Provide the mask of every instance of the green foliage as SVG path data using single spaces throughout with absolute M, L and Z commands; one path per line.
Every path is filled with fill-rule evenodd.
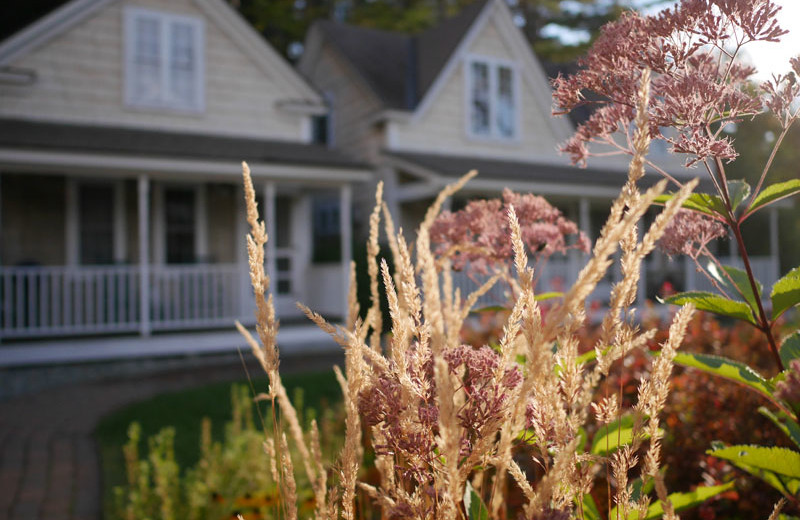
M 747 274 L 744 270 L 729 266 L 723 266 L 723 272 L 720 272 L 716 264 L 711 262 L 708 267 L 708 271 L 715 280 L 724 288 L 735 294 L 741 295 L 748 304 L 752 313 L 757 307 L 757 301 L 762 291 L 762 284 L 756 280 L 756 285 L 759 295 L 754 294 Z
M 713 447 L 706 453 L 725 460 L 765 481 L 783 493 L 793 495 L 800 491 L 800 453 L 785 448 L 747 445 Z
M 784 339 L 779 351 L 780 356 L 785 367 L 788 367 L 790 362 L 795 359 L 800 359 L 800 330 L 793 333 Z
M 774 412 L 762 406 L 757 411 L 769 419 L 791 440 L 800 448 L 800 424 L 782 411 Z
M 683 203 L 682 207 L 686 209 L 699 212 L 716 219 L 724 221 L 726 213 L 725 205 L 720 196 L 703 193 L 694 193 Z M 655 204 L 664 204 L 673 198 L 676 194 L 667 194 L 656 197 Z
M 776 183 L 765 187 L 753 200 L 745 215 L 748 216 L 760 209 L 768 205 L 783 199 L 794 195 L 800 193 L 800 179 L 792 179 L 787 181 Z
M 466 510 L 468 520 L 489 520 L 489 512 L 487 507 L 484 503 L 480 496 L 474 489 L 469 481 L 467 481 L 463 498 L 465 510 Z
M 594 455 L 607 456 L 623 446 L 633 443 L 634 418 L 632 415 L 625 415 L 619 419 L 601 427 L 595 435 L 589 452 Z
M 675 294 L 664 299 L 664 302 L 680 306 L 690 303 L 694 304 L 697 309 L 714 313 L 723 316 L 741 320 L 755 325 L 756 323 L 752 310 L 746 303 L 730 299 L 723 296 L 708 292 L 700 291 L 692 291 Z
M 597 505 L 591 495 L 585 494 L 582 498 L 582 503 L 578 503 L 578 509 L 582 512 L 583 520 L 602 520 L 602 517 Z
M 771 383 L 746 364 L 722 357 L 713 355 L 678 352 L 675 357 L 674 362 L 679 365 L 696 368 L 717 376 L 723 377 L 752 389 L 772 400 L 772 393 L 774 389 Z
M 695 507 L 709 499 L 730 490 L 734 487 L 733 482 L 716 486 L 700 486 L 691 492 L 675 493 L 668 495 L 669 500 L 676 512 Z M 664 513 L 663 504 L 659 499 L 650 505 L 645 516 L 640 518 L 637 511 L 630 511 L 625 520 L 654 520 L 662 517 Z M 609 512 L 609 519 L 617 518 L 617 508 L 615 507 Z
M 749 198 L 751 192 L 751 188 L 749 184 L 743 180 L 732 180 L 727 182 L 728 191 L 731 202 L 731 208 L 733 212 L 736 212 L 739 208 L 741 204 Z
M 793 306 L 800 304 L 800 267 L 796 267 L 776 282 L 773 286 L 771 295 L 772 307 L 772 318 L 776 319 Z

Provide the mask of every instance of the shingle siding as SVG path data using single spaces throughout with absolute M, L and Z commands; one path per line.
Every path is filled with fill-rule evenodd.
M 20 86 L 0 85 L 0 116 L 116 125 L 247 136 L 269 139 L 302 139 L 302 116 L 275 110 L 276 101 L 294 98 L 295 92 L 284 80 L 275 75 L 271 77 L 255 65 L 240 48 L 189 0 L 138 0 L 134 2 L 116 2 L 70 30 L 14 62 L 12 66 L 36 71 L 38 80 L 32 85 Z M 205 18 L 206 110 L 201 114 L 182 114 L 161 110 L 130 109 L 124 106 L 123 10 L 127 4 Z

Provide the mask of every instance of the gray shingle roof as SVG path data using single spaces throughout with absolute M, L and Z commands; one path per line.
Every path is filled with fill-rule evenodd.
M 417 35 L 408 35 L 400 33 L 360 27 L 329 21 L 316 22 L 315 26 L 322 32 L 326 40 L 336 47 L 364 79 L 388 109 L 412 110 L 423 97 L 447 63 L 455 50 L 486 4 L 488 0 L 479 0 L 466 7 L 457 15 Z
M 368 167 L 338 152 L 319 145 L 271 140 L 134 129 L 115 127 L 0 119 L 0 147 L 9 147 L 32 150 L 116 154 L 132 156 L 148 157 L 246 161 L 256 163 L 296 164 L 344 168 L 368 169 Z

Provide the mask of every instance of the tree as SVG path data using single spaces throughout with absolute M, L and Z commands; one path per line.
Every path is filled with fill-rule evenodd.
M 763 113 L 750 120 L 741 121 L 730 134 L 733 138 L 737 149 L 743 151 L 737 160 L 726 166 L 733 177 L 745 179 L 750 185 L 755 185 L 781 131 L 780 123 L 772 114 Z M 800 262 L 800 243 L 796 239 L 800 234 L 800 206 L 796 201 L 792 208 L 779 209 L 779 222 L 781 231 L 779 241 L 782 273 Z M 798 165 L 800 161 L 800 128 L 796 124 L 789 131 L 775 157 L 770 172 L 772 183 L 799 178 Z M 769 250 L 769 234 L 764 232 L 767 223 L 763 220 L 750 222 L 744 229 L 745 239 L 757 254 L 766 254 Z

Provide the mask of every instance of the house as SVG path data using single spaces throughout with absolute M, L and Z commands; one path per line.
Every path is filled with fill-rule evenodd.
M 354 183 L 371 180 L 371 168 L 335 150 L 312 143 L 312 119 L 327 111 L 323 98 L 223 0 L 72 0 L 0 43 L 0 337 L 4 343 L 14 339 L 59 337 L 128 332 L 147 336 L 154 332 L 231 326 L 236 318 L 253 323 L 254 302 L 248 279 L 245 241 L 246 227 L 241 189 L 241 160 L 249 162 L 266 217 L 270 239 L 267 256 L 279 315 L 285 321 L 299 315 L 294 302 L 303 301 L 321 313 L 336 317 L 343 313 L 351 251 L 351 202 Z
M 387 204 L 406 231 L 415 229 L 432 198 L 446 185 L 473 168 L 480 172 L 455 199 L 451 206 L 457 210 L 469 198 L 498 196 L 504 187 L 545 196 L 592 237 L 596 237 L 609 208 L 627 178 L 627 161 L 622 157 L 596 158 L 586 170 L 575 167 L 556 151 L 559 144 L 571 136 L 575 129 L 566 117 L 551 117 L 551 90 L 544 69 L 514 21 L 505 0 L 480 0 L 466 7 L 461 13 L 420 34 L 411 35 L 351 26 L 331 21 L 318 21 L 309 32 L 298 69 L 319 90 L 330 105 L 328 124 L 329 145 L 373 166 L 385 183 Z M 702 288 L 705 284 L 691 262 L 672 262 L 656 253 L 647 265 L 639 296 L 653 296 L 666 279 L 679 288 Z M 573 255 L 549 260 L 540 289 L 556 289 L 575 279 L 582 260 Z M 663 141 L 654 142 L 649 157 L 677 178 L 688 179 L 697 175 L 684 167 L 680 159 L 668 154 Z M 771 219 L 772 254 L 753 261 L 758 277 L 767 282 L 777 280 L 777 222 L 774 210 Z M 661 178 L 650 171 L 640 182 L 648 186 Z M 607 297 L 613 272 L 596 295 Z

